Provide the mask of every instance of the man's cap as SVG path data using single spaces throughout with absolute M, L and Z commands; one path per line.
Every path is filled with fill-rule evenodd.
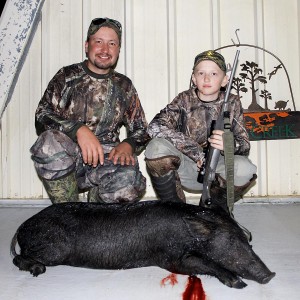
M 87 33 L 87 39 L 92 35 L 96 33 L 101 27 L 107 27 L 111 28 L 117 33 L 119 40 L 120 45 L 121 45 L 121 41 L 122 29 L 121 23 L 113 19 L 107 18 L 96 18 L 92 20 Z
M 209 51 L 205 51 L 199 54 L 195 57 L 193 69 L 194 70 L 197 65 L 202 61 L 206 60 L 210 60 L 216 63 L 220 68 L 222 70 L 225 72 L 226 72 L 226 65 L 224 57 L 219 53 L 213 50 L 207 50 Z

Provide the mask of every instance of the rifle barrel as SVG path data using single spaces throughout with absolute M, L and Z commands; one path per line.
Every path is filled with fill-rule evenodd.
M 235 72 L 237 67 L 239 54 L 240 54 L 240 50 L 237 50 L 236 53 L 235 58 L 234 60 L 232 69 L 231 74 L 229 81 L 227 85 L 227 88 L 225 94 L 224 103 L 224 107 L 223 111 L 228 111 L 228 100 L 232 84 L 234 77 Z

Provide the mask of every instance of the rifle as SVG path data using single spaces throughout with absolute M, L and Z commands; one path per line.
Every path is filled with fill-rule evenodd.
M 213 129 L 224 130 L 223 138 L 224 144 L 224 151 L 226 148 L 225 157 L 225 165 L 227 168 L 226 155 L 228 151 L 233 161 L 234 147 L 233 133 L 230 130 L 231 126 L 230 121 L 230 113 L 228 109 L 228 100 L 232 84 L 238 61 L 238 57 L 240 52 L 238 49 L 236 53 L 229 81 L 227 85 L 224 101 L 221 112 L 216 121 Z M 220 150 L 208 145 L 205 153 L 205 160 L 203 164 L 200 169 L 198 176 L 198 182 L 203 183 L 202 201 L 205 205 L 210 206 L 212 202 L 210 191 L 211 185 L 215 178 L 216 169 L 219 159 L 220 154 Z M 230 214 L 231 213 L 234 201 L 234 196 L 233 169 L 232 172 L 227 172 L 227 203 Z

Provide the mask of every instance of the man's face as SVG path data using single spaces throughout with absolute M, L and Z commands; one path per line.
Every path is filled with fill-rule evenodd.
M 85 50 L 88 60 L 88 68 L 92 71 L 98 74 L 107 74 L 117 61 L 120 51 L 120 44 L 118 36 L 116 32 L 112 28 L 106 27 L 101 27 L 95 34 L 90 36 L 88 41 L 86 41 L 85 46 Z

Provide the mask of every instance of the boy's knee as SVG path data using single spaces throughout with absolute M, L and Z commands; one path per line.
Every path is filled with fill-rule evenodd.
M 151 159 L 169 155 L 173 153 L 172 152 L 171 148 L 174 147 L 170 142 L 162 138 L 153 138 L 148 144 L 145 151 L 145 156 L 147 159 Z
M 235 159 L 234 163 L 236 167 L 236 176 L 245 176 L 245 174 L 249 174 L 249 179 L 252 178 L 253 174 L 256 174 L 257 170 L 257 167 L 246 157 L 240 156 L 236 156 Z
M 236 186 L 242 186 L 248 183 L 253 177 L 253 175 L 255 175 L 257 171 L 257 167 L 246 157 L 241 156 L 237 156 L 234 161 L 235 165 L 235 180 L 234 182 Z
M 146 158 L 146 165 L 148 170 L 150 174 L 156 177 L 164 176 L 166 174 L 171 170 L 178 170 L 178 169 L 180 165 L 180 158 L 176 156 L 170 155 L 162 157 L 159 158 L 149 159 Z

